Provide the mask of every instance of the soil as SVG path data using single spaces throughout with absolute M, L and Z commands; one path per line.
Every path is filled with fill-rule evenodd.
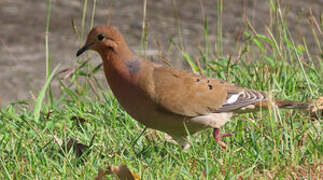
M 37 94 L 45 79 L 45 36 L 48 8 L 48 1 L 42 0 L 26 0 L 22 1 L 0 0 L 0 97 L 2 101 L 2 106 L 14 101 L 30 99 L 33 94 Z M 212 42 L 216 40 L 217 22 L 217 1 L 212 0 L 189 1 L 185 0 L 161 0 L 157 1 L 147 1 L 147 12 L 148 48 L 145 55 L 156 56 L 160 51 L 170 59 L 172 59 L 172 63 L 179 67 L 185 65 L 183 58 L 179 55 L 179 51 L 173 46 L 167 51 L 171 38 L 178 44 L 182 44 L 190 55 L 198 55 L 198 45 L 203 43 L 203 13 L 207 14 L 209 33 L 209 40 Z M 72 27 L 72 20 L 80 30 L 81 23 L 83 0 L 52 0 L 50 25 L 49 30 L 49 47 L 53 65 L 62 64 L 62 67 L 70 67 L 76 64 L 75 52 L 85 42 L 81 42 Z M 223 48 L 225 54 L 236 54 L 237 38 L 246 27 L 246 16 L 258 33 L 265 33 L 265 29 L 269 22 L 269 1 L 245 0 L 223 0 Z M 118 28 L 124 35 L 130 47 L 136 52 L 140 52 L 140 43 L 142 31 L 143 13 L 143 0 L 97 0 L 95 24 L 104 24 L 108 22 Z M 303 36 L 307 41 L 311 53 L 317 56 L 320 52 L 316 47 L 312 32 L 306 17 L 310 9 L 318 21 L 322 15 L 323 5 L 323 0 L 285 0 L 281 2 L 283 11 L 288 13 L 288 26 L 296 41 L 301 41 Z M 85 35 L 89 30 L 90 20 L 93 0 L 88 2 Z M 94 65 L 100 63 L 100 58 L 93 53 L 89 53 L 93 60 Z M 103 79 L 102 72 L 99 78 Z M 177 32 L 181 29 L 181 35 Z M 320 39 L 322 43 L 322 35 Z

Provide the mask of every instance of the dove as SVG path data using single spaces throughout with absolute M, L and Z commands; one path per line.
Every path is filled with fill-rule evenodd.
M 154 129 L 167 133 L 170 136 L 184 149 L 189 148 L 188 134 L 193 134 L 207 128 L 214 128 L 213 135 L 216 142 L 225 150 L 226 144 L 221 140 L 223 137 L 232 136 L 232 133 L 221 134 L 219 129 L 223 126 L 231 119 L 233 115 L 268 108 L 272 103 L 281 108 L 307 108 L 308 104 L 306 103 L 273 99 L 269 98 L 268 94 L 264 92 L 241 87 L 231 83 L 216 79 L 195 74 L 173 67 L 161 65 L 135 55 L 128 46 L 122 35 L 116 28 L 111 26 L 100 25 L 93 28 L 89 33 L 85 44 L 82 48 L 78 50 L 76 55 L 79 56 L 88 50 L 93 50 L 99 53 L 102 59 L 105 76 L 110 87 L 114 95 L 120 104 L 131 117 L 148 127 Z

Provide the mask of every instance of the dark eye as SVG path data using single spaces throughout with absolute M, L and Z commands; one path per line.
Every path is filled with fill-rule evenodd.
M 104 39 L 104 36 L 101 34 L 100 33 L 97 37 L 99 41 L 100 39 L 100 41 Z

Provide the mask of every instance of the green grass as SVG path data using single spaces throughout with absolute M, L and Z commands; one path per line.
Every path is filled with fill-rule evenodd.
M 53 79 L 53 81 L 60 81 L 61 90 L 57 98 L 48 97 L 48 102 L 44 100 L 45 89 L 50 88 L 51 72 L 47 72 L 48 79 L 35 104 L 27 101 L 13 103 L 0 110 L 0 179 L 48 179 L 52 178 L 65 179 L 92 179 L 98 174 L 98 169 L 113 165 L 125 164 L 143 179 L 265 179 L 291 179 L 296 178 L 317 179 L 321 178 L 322 153 L 323 149 L 321 116 L 318 120 L 311 120 L 310 115 L 304 111 L 292 110 L 278 110 L 273 108 L 263 112 L 244 114 L 237 116 L 223 127 L 222 132 L 235 132 L 234 136 L 224 140 L 228 147 L 228 151 L 223 151 L 214 141 L 210 128 L 191 137 L 192 147 L 184 152 L 176 145 L 166 141 L 164 134 L 150 129 L 141 134 L 145 128 L 124 112 L 110 91 L 105 90 L 95 77 L 97 73 L 101 73 L 101 67 L 89 65 L 82 58 L 73 75 L 65 80 Z M 323 63 L 320 55 L 309 55 L 306 44 L 295 43 L 286 26 L 286 21 L 278 11 L 279 3 L 271 1 L 272 18 L 276 21 L 276 26 L 267 27 L 267 34 L 259 34 L 251 27 L 244 32 L 245 40 L 240 48 L 239 56 L 214 55 L 213 49 L 222 49 L 221 37 L 215 42 L 208 42 L 208 29 L 206 16 L 204 22 L 204 45 L 199 56 L 183 52 L 183 59 L 187 60 L 193 71 L 217 78 L 230 81 L 245 87 L 267 91 L 279 98 L 303 101 L 321 96 L 323 91 L 322 80 Z M 67 145 L 70 137 L 87 146 L 83 155 L 78 156 Z M 316 28 L 309 25 L 309 31 L 318 32 Z M 223 29 L 219 27 L 217 32 L 220 36 Z M 80 123 L 77 118 L 81 118 L 86 122 Z M 82 27 L 86 26 L 83 15 Z

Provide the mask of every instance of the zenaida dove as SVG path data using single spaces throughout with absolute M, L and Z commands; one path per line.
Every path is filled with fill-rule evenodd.
M 266 93 L 239 87 L 233 84 L 218 80 L 194 74 L 172 67 L 163 66 L 137 56 L 129 49 L 122 35 L 116 28 L 108 26 L 97 26 L 89 32 L 86 43 L 77 53 L 77 57 L 85 51 L 90 49 L 98 52 L 102 58 L 105 75 L 109 85 L 122 107 L 135 119 L 150 128 L 156 129 L 165 132 L 169 135 L 179 144 L 185 149 L 189 147 L 187 139 L 187 131 L 192 134 L 209 127 L 214 128 L 213 135 L 216 141 L 222 148 L 226 147 L 220 138 L 233 135 L 231 133 L 225 134 L 220 134 L 220 128 L 232 117 L 233 113 L 250 112 L 262 108 L 268 107 L 270 102 Z M 306 108 L 309 104 L 296 102 L 279 100 L 272 100 L 278 107 L 285 108 Z

